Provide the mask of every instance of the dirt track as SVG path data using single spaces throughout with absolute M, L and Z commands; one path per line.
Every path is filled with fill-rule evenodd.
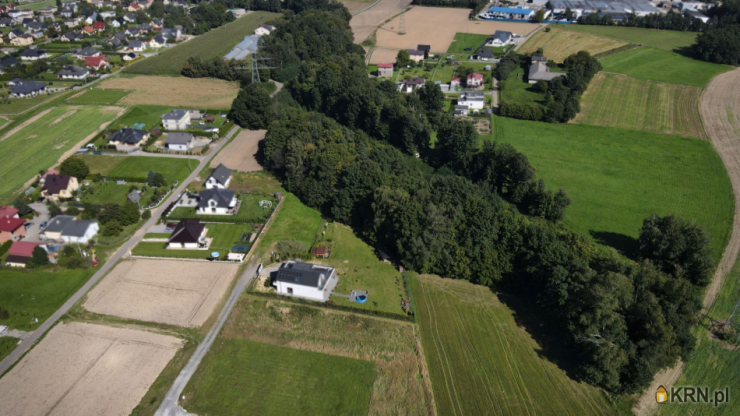
M 71 323 L 57 325 L 23 360 L 0 380 L 0 416 L 45 415 L 92 415 L 125 416 L 131 412 L 181 345 L 182 341 L 176 338 L 139 330 L 117 328 L 81 323 Z
M 725 276 L 732 270 L 740 250 L 740 68 L 713 77 L 701 96 L 699 107 L 706 131 L 713 146 L 722 159 L 733 187 L 735 198 L 735 213 L 730 238 L 711 282 L 707 289 L 703 300 L 704 312 L 710 309 L 716 299 Z M 669 369 L 657 374 L 651 385 L 632 410 L 639 416 L 653 414 L 657 406 L 654 394 L 658 386 L 663 385 L 667 387 L 672 385 L 678 380 L 683 366 L 679 363 L 676 367 Z
M 354 42 L 359 44 L 373 33 L 374 30 L 386 20 L 406 9 L 411 4 L 411 0 L 403 0 L 399 5 L 399 0 L 381 0 L 380 2 L 368 10 L 352 17 L 350 25 L 354 34 Z

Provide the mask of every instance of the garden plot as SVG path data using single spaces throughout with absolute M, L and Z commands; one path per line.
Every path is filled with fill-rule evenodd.
M 128 416 L 182 344 L 181 339 L 138 330 L 108 327 L 83 323 L 69 323 L 56 326 L 25 358 L 0 380 L 0 395 L 3 399 L 0 408 L 0 416 L 46 415 L 91 415 Z
M 223 164 L 233 170 L 244 172 L 258 171 L 263 169 L 256 159 L 259 142 L 264 139 L 267 130 L 242 130 L 212 161 L 210 166 L 216 168 L 219 164 Z
M 521 36 L 526 36 L 537 28 L 537 24 L 509 22 L 479 21 L 469 21 L 470 10 L 461 8 L 457 9 L 428 7 L 414 7 L 405 14 L 405 35 L 398 35 L 399 16 L 382 26 L 376 32 L 377 46 L 402 49 L 416 48 L 418 44 L 430 44 L 432 52 L 443 53 L 448 50 L 457 33 L 493 35 L 496 30 L 508 31 Z M 356 33 L 356 43 L 360 41 Z M 362 13 L 353 19 L 359 17 L 365 13 Z
M 226 292 L 238 269 L 238 264 L 216 263 L 185 261 L 137 259 L 118 264 L 113 270 L 97 287 L 92 290 L 83 306 L 88 310 L 97 313 L 125 318 L 191 327 L 202 325 Z

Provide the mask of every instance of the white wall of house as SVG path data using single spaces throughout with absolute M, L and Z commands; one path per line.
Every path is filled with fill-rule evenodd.
M 164 129 L 169 130 L 185 130 L 191 123 L 190 115 L 187 111 L 182 118 L 178 120 L 173 120 L 169 119 L 163 120 L 163 125 Z
M 328 301 L 332 292 L 339 280 L 335 273 L 331 275 L 322 292 L 317 288 L 292 283 L 276 281 L 274 284 L 278 294 L 297 297 L 317 301 L 324 302 Z
M 212 177 L 209 177 L 205 183 L 206 189 L 210 189 L 217 188 L 223 189 L 227 188 L 230 182 L 231 178 L 231 177 L 228 178 L 225 184 L 222 184 Z
M 167 147 L 169 150 L 176 151 L 186 151 L 190 150 L 187 145 L 183 144 L 168 144 Z
M 66 236 L 62 235 L 62 238 L 65 243 L 81 243 L 86 244 L 99 232 L 99 227 L 98 223 L 94 223 L 89 226 L 84 235 L 80 237 L 72 236 Z
M 168 243 L 168 248 L 173 249 L 198 249 L 198 243 Z

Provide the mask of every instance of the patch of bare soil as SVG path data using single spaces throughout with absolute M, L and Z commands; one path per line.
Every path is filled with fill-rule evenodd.
M 49 108 L 30 118 L 26 121 L 13 128 L 1 137 L 0 136 L 0 141 L 2 141 L 16 133 L 45 115 L 50 112 L 53 108 Z
M 350 26 L 354 34 L 354 39 L 355 43 L 360 43 L 370 36 L 374 32 L 376 28 L 388 19 L 400 13 L 411 5 L 411 0 L 382 0 L 371 8 L 357 15 L 353 16 L 350 22 Z
M 369 63 L 373 64 L 384 63 L 395 63 L 396 59 L 399 49 L 375 48 L 370 56 Z
M 242 130 L 227 146 L 218 153 L 211 162 L 211 167 L 216 167 L 222 163 L 230 169 L 245 172 L 249 172 L 263 170 L 263 168 L 257 161 L 256 156 L 258 152 L 259 142 L 263 140 L 266 134 L 267 130 Z
M 155 105 L 209 108 L 229 108 L 239 92 L 239 84 L 216 79 L 204 78 L 197 79 L 182 77 L 156 76 L 145 76 L 141 75 L 133 77 L 115 77 L 107 79 L 100 84 L 99 89 L 113 89 L 133 91 L 117 103 L 127 105 Z

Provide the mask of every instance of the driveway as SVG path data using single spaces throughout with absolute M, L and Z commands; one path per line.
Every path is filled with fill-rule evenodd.
M 42 242 L 39 235 L 41 231 L 39 227 L 42 222 L 49 220 L 49 214 L 47 206 L 43 203 L 33 203 L 28 205 L 37 212 L 39 216 L 30 221 L 34 223 L 34 224 L 26 229 L 26 236 L 24 241 L 33 242 Z

